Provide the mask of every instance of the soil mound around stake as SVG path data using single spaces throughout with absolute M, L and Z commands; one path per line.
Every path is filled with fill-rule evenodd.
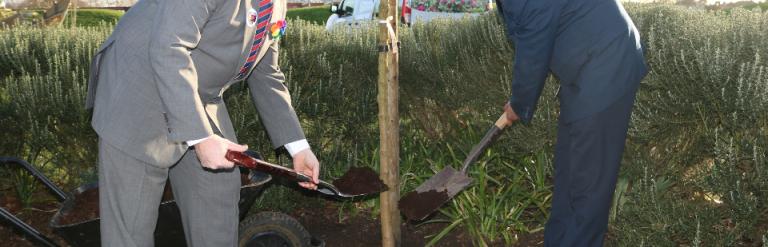
M 401 198 L 398 204 L 399 208 L 406 218 L 410 220 L 420 220 L 431 213 L 449 199 L 449 197 L 446 191 L 437 192 L 436 190 L 431 190 L 419 193 L 415 191 L 410 192 Z
M 351 167 L 342 177 L 332 182 L 340 192 L 351 195 L 372 194 L 379 193 L 387 190 L 388 188 L 379 177 L 377 173 L 371 169 L 366 167 Z

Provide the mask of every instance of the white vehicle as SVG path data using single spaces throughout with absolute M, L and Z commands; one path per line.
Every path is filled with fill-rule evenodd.
M 493 0 L 398 0 L 398 5 L 401 22 L 409 25 L 414 22 L 427 22 L 439 18 L 459 19 L 468 16 L 473 17 L 478 16 L 491 10 Z M 328 19 L 326 23 L 326 29 L 330 30 L 335 27 L 341 25 L 353 26 L 353 27 L 370 24 L 378 16 L 379 0 L 342 0 L 339 5 L 332 5 L 331 10 L 332 14 Z
M 342 25 L 351 26 L 357 26 L 371 24 L 374 18 L 378 14 L 379 0 L 342 0 L 339 5 L 332 5 L 331 10 L 332 14 L 326 22 L 326 29 L 330 30 L 336 26 Z

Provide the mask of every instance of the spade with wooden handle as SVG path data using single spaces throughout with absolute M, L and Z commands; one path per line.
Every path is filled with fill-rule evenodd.
M 453 168 L 448 166 L 426 181 L 419 186 L 414 191 L 407 194 L 401 199 L 398 204 L 399 208 L 408 219 L 418 221 L 423 220 L 442 205 L 448 201 L 470 185 L 474 180 L 466 175 L 468 166 L 476 161 L 484 153 L 488 146 L 495 141 L 505 128 L 511 125 L 511 122 L 507 119 L 506 114 L 502 114 L 500 118 L 496 121 L 486 133 L 479 143 L 474 146 L 464 161 L 461 171 L 458 171 Z
M 296 171 L 295 170 L 261 160 L 253 151 L 240 152 L 229 150 L 225 157 L 229 160 L 240 166 L 250 169 L 252 169 L 283 177 L 298 182 L 312 182 L 312 178 Z M 332 184 L 322 180 L 321 179 L 317 185 L 317 191 L 323 194 L 344 198 L 350 198 L 363 195 L 361 194 L 347 194 L 340 191 Z

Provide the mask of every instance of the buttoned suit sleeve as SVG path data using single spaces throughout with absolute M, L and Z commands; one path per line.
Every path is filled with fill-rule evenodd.
M 204 0 L 160 0 L 158 4 L 157 15 L 155 19 L 155 27 L 147 32 L 151 32 L 149 51 L 150 63 L 153 70 L 158 92 L 161 99 L 165 117 L 168 127 L 170 141 L 179 142 L 198 139 L 214 135 L 198 93 L 198 81 L 197 72 L 189 51 L 196 48 L 201 38 L 203 28 L 208 19 L 211 9 Z
M 276 41 L 269 46 L 264 48 L 268 49 L 247 80 L 247 81 L 253 101 L 257 109 L 261 121 L 269 135 L 274 148 L 279 148 L 286 144 L 304 139 L 306 139 L 295 111 L 291 104 L 291 97 L 288 89 L 284 84 L 285 77 L 278 65 L 278 46 Z
M 508 29 L 508 34 L 515 44 L 515 53 L 512 84 L 512 94 L 509 101 L 512 107 L 524 123 L 529 123 L 533 116 L 546 79 L 550 70 L 549 65 L 552 54 L 557 29 L 559 13 L 559 7 L 554 0 L 507 0 L 502 3 L 504 19 Z

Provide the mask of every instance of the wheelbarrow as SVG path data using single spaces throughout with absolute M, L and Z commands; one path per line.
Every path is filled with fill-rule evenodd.
M 240 190 L 239 213 L 240 220 L 239 231 L 239 246 L 324 246 L 323 242 L 311 237 L 301 224 L 292 217 L 285 214 L 274 212 L 262 212 L 246 217 L 248 212 L 252 205 L 272 178 L 269 174 L 242 168 L 240 168 L 242 185 Z M 80 196 L 91 194 L 99 195 L 97 183 L 80 186 L 73 193 L 68 195 L 60 188 L 54 184 L 44 175 L 24 160 L 8 157 L 0 157 L 0 163 L 17 164 L 41 181 L 56 197 L 60 203 L 60 207 L 49 223 L 49 227 L 69 245 L 81 247 L 100 246 L 100 240 L 99 219 L 97 214 L 90 215 L 75 221 L 69 219 L 63 220 L 68 214 L 81 207 L 82 200 L 75 200 Z M 156 246 L 186 246 L 184 234 L 179 209 L 172 197 L 169 187 L 170 183 L 166 183 L 166 190 L 159 208 L 158 222 L 154 233 Z M 0 206 L 0 216 L 8 221 L 28 236 L 30 241 L 42 246 L 60 246 L 52 240 Z

